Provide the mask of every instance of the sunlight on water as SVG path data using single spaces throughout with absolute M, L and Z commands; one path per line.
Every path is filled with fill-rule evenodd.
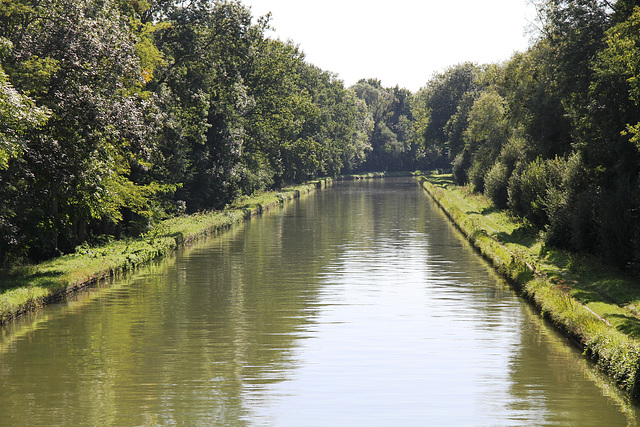
M 273 426 L 576 425 L 636 425 L 639 412 L 562 337 L 551 331 L 529 305 L 521 300 L 460 237 L 433 204 L 412 180 L 384 180 L 338 184 L 148 267 L 131 276 L 4 327 L 0 339 L 0 425 L 176 425 Z

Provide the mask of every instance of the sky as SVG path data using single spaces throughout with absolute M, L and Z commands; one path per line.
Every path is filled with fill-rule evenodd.
M 526 30 L 533 19 L 534 10 L 527 0 L 313 0 L 241 0 L 245 5 L 250 7 L 254 18 L 272 12 L 271 25 L 275 29 L 266 36 L 294 41 L 305 52 L 307 61 L 324 70 L 334 72 L 348 87 L 363 78 L 378 78 L 385 87 L 401 86 L 414 92 L 423 87 L 433 74 L 444 71 L 448 67 L 462 62 L 491 63 L 509 59 L 515 52 L 526 50 L 530 43 Z

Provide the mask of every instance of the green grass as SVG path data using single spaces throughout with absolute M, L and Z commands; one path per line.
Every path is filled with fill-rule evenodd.
M 640 288 L 636 280 L 608 267 L 593 257 L 570 253 L 543 245 L 542 233 L 525 220 L 513 216 L 507 211 L 496 209 L 486 197 L 472 193 L 468 188 L 454 185 L 451 175 L 437 175 L 419 176 L 420 183 L 468 239 L 484 256 L 528 298 L 534 301 L 544 315 L 583 346 L 585 353 L 592 357 L 602 369 L 610 375 L 620 387 L 636 397 L 640 396 Z
M 81 288 L 113 275 L 132 270 L 156 258 L 168 255 L 179 247 L 193 242 L 210 234 L 214 234 L 268 210 L 329 184 L 331 180 L 323 179 L 304 185 L 287 188 L 281 191 L 261 193 L 251 197 L 242 197 L 226 210 L 200 213 L 168 219 L 160 224 L 153 230 L 136 239 L 119 240 L 97 247 L 81 246 L 73 253 L 35 265 L 18 267 L 10 270 L 0 270 L 0 324 L 12 319 L 23 313 L 32 311 L 52 301 L 60 299 Z

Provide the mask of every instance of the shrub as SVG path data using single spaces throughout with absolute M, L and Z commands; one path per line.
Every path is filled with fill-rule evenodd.
M 502 148 L 500 155 L 497 161 L 491 168 L 485 177 L 485 194 L 500 208 L 505 208 L 508 206 L 509 194 L 509 183 L 515 171 L 526 159 L 526 142 L 523 138 L 517 137 L 512 137 Z
M 490 198 L 497 207 L 502 209 L 507 207 L 508 194 L 507 189 L 510 172 L 508 166 L 499 160 L 490 170 L 485 179 L 485 195 Z
M 463 185 L 467 183 L 468 177 L 467 171 L 471 164 L 470 157 L 469 153 L 466 150 L 456 156 L 452 162 L 452 172 L 454 180 L 457 185 Z
M 515 171 L 508 185 L 508 206 L 518 213 L 523 215 L 540 228 L 550 223 L 549 213 L 553 211 L 553 206 L 559 207 L 562 203 L 562 195 L 557 191 L 562 191 L 563 175 L 566 168 L 566 160 L 557 158 L 548 160 L 537 159 L 523 166 L 521 170 Z
M 519 186 L 519 200 L 515 201 L 516 207 L 516 211 L 524 215 L 536 225 L 541 226 L 546 223 L 546 217 L 544 207 L 544 198 L 546 194 L 546 173 L 543 159 L 539 158 L 525 166 L 520 174 L 516 184 Z
M 468 181 L 472 186 L 473 191 L 478 192 L 484 192 L 485 180 L 485 175 L 487 171 L 485 166 L 482 161 L 474 160 L 468 170 Z

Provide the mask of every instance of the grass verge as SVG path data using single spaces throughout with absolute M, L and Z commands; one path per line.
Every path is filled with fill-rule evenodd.
M 545 316 L 583 348 L 585 353 L 623 389 L 636 399 L 640 397 L 640 288 L 636 280 L 606 266 L 594 258 L 565 252 L 544 246 L 541 232 L 526 221 L 511 215 L 506 211 L 496 209 L 488 199 L 481 195 L 474 194 L 467 188 L 454 185 L 450 175 L 431 175 L 417 177 L 420 183 L 467 238 L 493 266 L 526 296 L 536 304 Z
M 103 246 L 97 247 L 81 246 L 73 253 L 35 265 L 17 267 L 10 270 L 0 270 L 0 325 L 24 313 L 35 310 L 53 301 L 61 300 L 71 293 L 105 278 L 132 270 L 156 258 L 170 254 L 178 248 L 191 243 L 205 236 L 217 233 L 232 226 L 319 188 L 327 186 L 331 180 L 323 179 L 304 185 L 287 188 L 281 191 L 264 193 L 249 197 L 242 197 L 226 210 L 200 213 L 165 220 L 152 230 L 139 238 L 114 241 Z

